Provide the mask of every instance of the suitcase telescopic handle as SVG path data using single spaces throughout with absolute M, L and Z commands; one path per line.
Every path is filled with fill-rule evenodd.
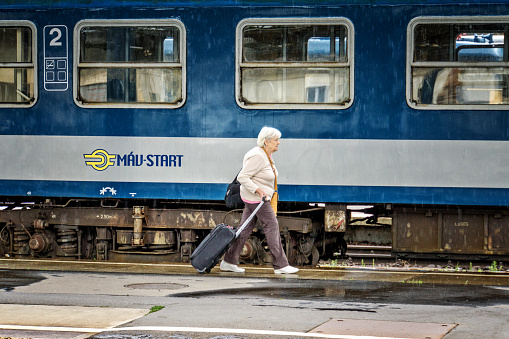
M 264 202 L 268 201 L 266 196 L 264 196 L 261 201 L 257 206 L 253 212 L 246 220 L 236 232 L 236 238 L 238 238 L 239 237 L 241 233 L 253 218 L 264 203 Z

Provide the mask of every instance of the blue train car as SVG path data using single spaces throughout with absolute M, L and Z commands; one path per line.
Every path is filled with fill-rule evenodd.
M 509 1 L 423 1 L 355 0 L 338 2 L 314 0 L 278 1 L 51 1 L 35 0 L 26 2 L 0 1 L 0 194 L 2 203 L 0 252 L 11 255 L 95 257 L 99 259 L 145 257 L 150 259 L 185 261 L 205 233 L 222 219 L 239 217 L 221 206 L 226 187 L 240 169 L 243 154 L 254 145 L 256 136 L 263 125 L 275 126 L 284 134 L 276 157 L 282 211 L 280 221 L 288 255 L 294 264 L 316 263 L 318 258 L 346 252 L 344 235 L 356 226 L 349 206 L 366 205 L 371 224 L 386 215 L 393 221 L 389 241 L 395 255 L 509 256 L 509 53 Z M 262 233 L 249 241 L 245 261 L 267 262 Z

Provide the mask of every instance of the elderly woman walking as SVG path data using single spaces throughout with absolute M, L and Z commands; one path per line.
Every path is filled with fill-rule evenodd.
M 244 223 L 264 197 L 270 200 L 275 191 L 275 184 L 278 173 L 272 158 L 272 154 L 277 151 L 280 143 L 281 132 L 275 128 L 263 127 L 258 136 L 257 146 L 246 153 L 243 160 L 243 166 L 237 178 L 241 184 L 240 193 L 245 205 L 240 225 Z M 242 232 L 239 237 L 228 251 L 220 265 L 220 270 L 241 273 L 246 270 L 238 267 L 239 257 L 245 243 L 249 237 L 256 223 L 257 219 L 261 222 L 273 260 L 274 273 L 279 274 L 287 274 L 299 272 L 298 268 L 290 266 L 282 247 L 278 221 L 270 203 L 264 203 L 256 215 Z

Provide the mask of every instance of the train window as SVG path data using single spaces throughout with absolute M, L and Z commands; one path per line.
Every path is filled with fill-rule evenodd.
M 31 107 L 36 102 L 36 62 L 35 64 L 36 56 L 36 31 L 35 27 L 31 22 L 23 21 L 0 21 L 0 107 Z
M 237 28 L 236 83 L 236 101 L 242 108 L 309 109 L 346 109 L 353 103 L 353 26 L 350 21 L 344 18 L 306 18 L 287 19 L 246 19 L 240 22 Z
M 413 20 L 409 25 L 407 36 L 409 40 L 407 55 L 407 101 L 411 107 L 419 109 L 509 109 L 509 59 L 508 55 L 509 17 L 473 17 L 431 18 L 421 17 Z
M 75 51 L 75 100 L 78 105 L 84 107 L 128 107 L 177 108 L 183 106 L 185 99 L 185 28 L 179 20 L 117 20 L 113 21 L 95 20 L 84 20 L 76 26 L 74 34 L 78 45 Z

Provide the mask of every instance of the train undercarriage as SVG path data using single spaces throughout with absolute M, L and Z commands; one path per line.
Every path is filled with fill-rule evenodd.
M 96 200 L 72 199 L 60 205 L 53 200 L 48 199 L 38 203 L 4 203 L 4 209 L 0 211 L 0 255 L 14 257 L 69 258 L 140 262 L 188 262 L 192 253 L 199 243 L 217 224 L 224 223 L 235 226 L 239 224 L 242 210 L 225 211 L 222 203 L 208 202 L 138 202 L 115 200 Z M 346 251 L 346 244 L 343 237 L 347 222 L 345 205 L 334 205 L 323 207 L 312 207 L 303 204 L 306 208 L 292 212 L 282 212 L 278 219 L 284 248 L 292 265 L 316 265 L 321 256 L 330 256 L 334 253 L 344 256 Z M 258 224 L 242 250 L 240 261 L 246 263 L 259 264 L 272 263 L 272 258 L 267 246 L 262 227 Z
M 134 262 L 188 262 L 193 251 L 210 230 L 220 223 L 238 226 L 242 210 L 227 211 L 221 202 L 104 200 L 78 199 L 60 201 L 53 199 L 44 199 L 38 202 L 23 203 L 19 201 L 4 202 L 0 211 L 0 255 L 12 257 L 63 258 L 106 260 Z M 509 211 L 506 207 L 496 209 L 398 205 L 350 206 L 342 204 L 316 204 L 282 203 L 278 217 L 283 245 L 290 263 L 299 266 L 308 265 L 315 266 L 319 261 L 350 256 L 375 256 L 382 248 L 383 256 L 395 258 L 422 258 L 488 260 L 509 260 Z M 245 245 L 240 258 L 241 263 L 258 264 L 271 264 L 272 258 L 267 246 L 262 227 L 258 224 Z M 366 249 L 362 255 L 355 252 L 358 248 Z

